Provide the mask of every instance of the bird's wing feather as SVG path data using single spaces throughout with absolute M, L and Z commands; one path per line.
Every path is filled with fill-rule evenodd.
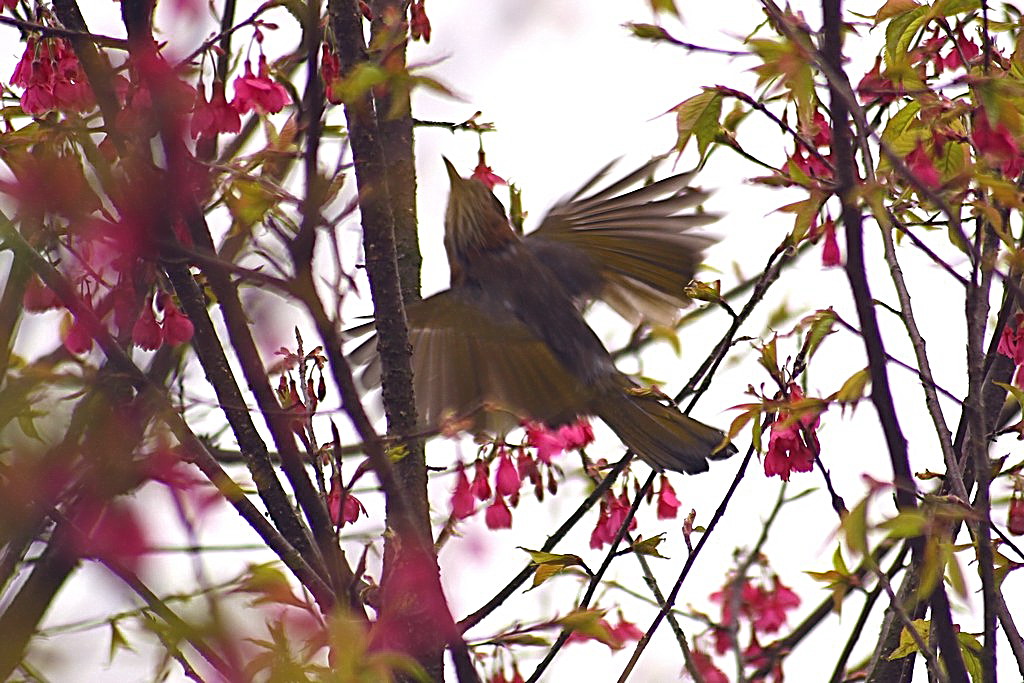
M 425 427 L 436 428 L 451 420 L 469 420 L 472 430 L 501 433 L 516 426 L 524 419 L 541 420 L 553 425 L 564 423 L 587 411 L 590 398 L 586 390 L 552 354 L 548 347 L 521 323 L 500 311 L 489 310 L 485 303 L 462 292 L 449 290 L 407 306 L 416 400 L 420 421 Z M 350 353 L 350 358 L 366 365 L 359 377 L 362 384 L 367 390 L 380 384 L 380 373 L 375 334 Z
M 689 186 L 693 173 L 679 174 L 630 190 L 651 175 L 661 159 L 655 159 L 600 190 L 592 191 L 607 174 L 611 165 L 605 167 L 578 191 L 552 208 L 536 231 L 527 236 L 524 241 L 538 259 L 559 275 L 563 285 L 572 296 L 583 303 L 600 297 L 627 319 L 636 322 L 644 319 L 663 324 L 674 322 L 680 308 L 690 303 L 684 291 L 701 259 L 703 250 L 715 239 L 692 230 L 714 221 L 716 216 L 699 212 L 679 213 L 700 205 L 709 194 Z

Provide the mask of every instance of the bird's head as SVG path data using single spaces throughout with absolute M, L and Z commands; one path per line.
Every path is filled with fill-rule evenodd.
M 518 239 L 505 214 L 504 208 L 484 183 L 475 178 L 463 178 L 447 158 L 443 158 L 450 183 L 450 191 L 445 220 L 445 242 L 450 263 L 453 267 L 462 265 L 475 254 L 504 246 Z

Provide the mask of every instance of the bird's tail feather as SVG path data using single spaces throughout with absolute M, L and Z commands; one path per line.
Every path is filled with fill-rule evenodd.
M 693 474 L 708 470 L 707 458 L 717 459 L 727 457 L 737 450 L 731 443 L 719 448 L 725 439 L 723 432 L 691 418 L 649 394 L 617 393 L 610 393 L 598 402 L 597 413 L 630 449 L 658 470 L 669 470 Z

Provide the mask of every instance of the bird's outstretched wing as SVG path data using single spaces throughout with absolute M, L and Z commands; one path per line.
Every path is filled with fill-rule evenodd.
M 553 426 L 570 421 L 579 414 L 588 412 L 590 397 L 586 387 L 572 377 L 546 346 L 521 323 L 501 310 L 489 310 L 486 303 L 460 291 L 448 290 L 406 307 L 410 335 L 415 396 L 421 425 L 431 428 L 441 427 L 451 420 L 470 420 L 470 430 L 501 434 L 517 426 L 524 419 L 542 420 Z M 375 334 L 350 354 L 352 362 L 367 366 L 360 378 L 365 388 L 380 384 L 380 370 Z
M 582 302 L 599 297 L 632 323 L 642 320 L 663 324 L 676 322 L 678 309 L 690 303 L 684 292 L 702 258 L 703 249 L 716 241 L 711 237 L 691 230 L 715 221 L 716 216 L 699 212 L 680 213 L 703 203 L 709 194 L 689 186 L 693 173 L 679 174 L 630 190 L 651 176 L 661 159 L 656 159 L 602 189 L 594 191 L 613 165 L 606 165 L 578 191 L 552 208 L 536 231 L 529 234 L 524 241 L 537 257 L 559 275 L 563 285 L 572 296 Z

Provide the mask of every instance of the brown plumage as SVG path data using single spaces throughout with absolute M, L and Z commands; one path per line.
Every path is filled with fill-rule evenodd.
M 522 238 L 512 229 L 499 202 L 481 181 L 461 177 L 445 158 L 451 189 L 445 223 L 445 245 L 451 270 L 451 289 L 407 307 L 413 354 L 414 386 L 421 420 L 434 427 L 454 417 L 471 419 L 475 430 L 504 432 L 526 418 L 557 426 L 583 415 L 597 415 L 633 450 L 656 469 L 694 473 L 708 470 L 707 457 L 724 457 L 735 451 L 730 444 L 713 454 L 724 434 L 685 415 L 617 370 L 610 355 L 583 318 L 581 310 L 590 300 L 600 298 L 629 320 L 670 324 L 688 301 L 683 292 L 711 239 L 689 231 L 714 219 L 705 213 L 679 214 L 701 203 L 707 195 L 688 186 L 690 174 L 678 175 L 630 191 L 651 174 L 657 162 L 652 162 L 605 188 L 591 193 L 610 168 L 606 167 L 574 195 L 553 208 L 536 231 Z M 357 357 L 373 351 L 372 341 L 357 351 Z

